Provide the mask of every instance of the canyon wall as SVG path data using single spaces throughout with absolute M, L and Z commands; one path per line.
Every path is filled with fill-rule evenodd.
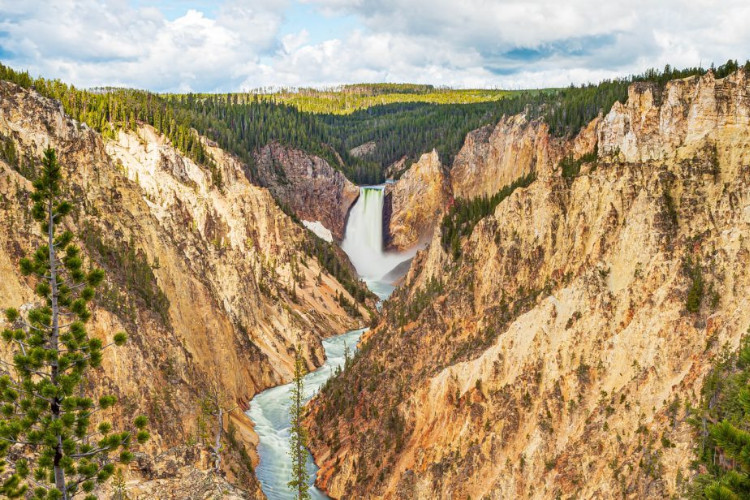
M 326 160 L 297 149 L 286 147 L 276 143 L 270 143 L 259 150 L 255 155 L 255 163 L 261 185 L 267 187 L 278 201 L 285 205 L 301 219 L 313 222 L 318 221 L 333 234 L 339 242 L 343 239 L 348 213 L 359 194 L 359 189 L 353 184 L 339 171 L 334 169 Z
M 717 82 L 711 74 L 668 83 L 663 92 L 644 84 L 632 85 L 626 105 L 616 104 L 606 116 L 587 127 L 577 139 L 555 146 L 552 155 L 542 126 L 525 125 L 516 117 L 502 126 L 518 126 L 524 162 L 511 161 L 490 176 L 482 169 L 468 175 L 476 165 L 488 166 L 492 148 L 478 147 L 479 155 L 452 183 L 456 197 L 492 193 L 497 176 L 511 181 L 533 167 L 538 180 L 505 199 L 462 240 L 458 259 L 443 250 L 438 229 L 428 250 L 418 253 L 404 286 L 384 305 L 383 322 L 368 335 L 351 367 L 312 404 L 310 445 L 321 468 L 317 482 L 335 498 L 662 498 L 683 495 L 690 477 L 694 435 L 688 421 L 699 402 L 703 378 L 724 350 L 736 348 L 750 321 L 750 83 L 743 71 Z M 600 156 L 574 176 L 562 176 L 558 159 L 591 151 L 596 145 Z M 688 307 L 688 295 L 702 282 L 699 304 Z
M 455 159 L 451 171 L 451 182 L 455 197 L 468 199 L 480 196 L 490 196 L 515 180 L 537 170 L 539 166 L 552 161 L 551 142 L 547 125 L 539 121 L 529 122 L 524 115 L 516 115 L 509 117 L 503 117 L 496 126 L 486 126 L 467 134 L 464 144 Z
M 205 474 L 208 464 L 202 434 L 216 425 L 200 414 L 200 402 L 210 387 L 218 385 L 224 398 L 236 407 L 229 419 L 234 444 L 225 450 L 224 475 L 253 498 L 262 495 L 241 447 L 245 446 L 254 460 L 255 435 L 242 411 L 256 392 L 291 379 L 295 343 L 301 342 L 310 369 L 323 362 L 321 338 L 360 326 L 367 311 L 362 307 L 350 314 L 335 299 L 340 294 L 355 302 L 343 286 L 318 263 L 315 237 L 282 213 L 267 190 L 251 184 L 245 176 L 246 165 L 204 140 L 224 181 L 221 188 L 212 184 L 210 170 L 185 157 L 151 127 L 141 126 L 105 141 L 87 126 L 67 118 L 60 104 L 6 82 L 0 82 L 0 133 L 6 145 L 11 140 L 21 161 L 0 160 L 0 305 L 17 307 L 34 302 L 33 282 L 19 275 L 18 260 L 40 241 L 38 226 L 30 219 L 31 180 L 45 147 L 55 148 L 65 176 L 67 196 L 77 205 L 69 224 L 90 262 L 107 270 L 107 282 L 99 297 L 90 327 L 91 335 L 109 340 L 116 331 L 127 331 L 130 341 L 124 348 L 107 350 L 102 368 L 94 371 L 93 392 L 112 391 L 121 402 L 112 418 L 118 423 L 140 412 L 149 416 L 153 438 L 130 472 L 138 482 L 130 491 L 163 498 L 196 482 L 196 491 L 229 490 L 223 478 Z
M 447 172 L 440 162 L 437 152 L 434 150 L 430 153 L 423 154 L 418 162 L 414 163 L 397 182 L 387 184 L 385 188 L 384 246 L 388 249 L 401 251 L 409 249 L 430 238 L 434 230 L 451 198 L 450 186 Z
M 384 221 L 384 246 L 391 250 L 405 250 L 430 240 L 434 230 L 455 198 L 470 199 L 481 197 L 490 197 L 516 180 L 543 169 L 545 165 L 557 164 L 565 155 L 577 159 L 594 151 L 597 143 L 600 118 L 595 119 L 572 138 L 559 138 L 551 135 L 546 124 L 539 120 L 529 122 L 523 114 L 502 118 L 496 126 L 487 125 L 468 134 L 450 169 L 442 166 L 436 152 L 426 153 L 403 174 L 397 182 L 386 185 Z

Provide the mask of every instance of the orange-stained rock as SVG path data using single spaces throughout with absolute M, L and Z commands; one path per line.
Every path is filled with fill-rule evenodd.
M 300 337 L 310 369 L 323 362 L 321 339 L 360 326 L 363 319 L 351 317 L 336 301 L 337 293 L 353 300 L 346 290 L 303 250 L 311 235 L 278 208 L 268 190 L 251 184 L 245 176 L 246 165 L 204 140 L 223 179 L 222 190 L 212 184 L 210 170 L 185 157 L 151 126 L 139 126 L 137 131 L 120 131 L 114 139 L 103 140 L 99 134 L 67 117 L 58 103 L 6 82 L 0 82 L 0 135 L 13 140 L 26 165 L 39 161 L 44 147 L 55 147 L 66 178 L 68 194 L 78 207 L 67 223 L 82 237 L 93 237 L 124 255 L 128 247 L 152 267 L 156 286 L 169 301 L 169 308 L 155 309 L 131 284 L 148 277 L 128 275 L 113 256 L 96 261 L 107 270 L 107 282 L 89 327 L 91 334 L 106 340 L 122 329 L 130 336 L 126 347 L 106 350 L 102 368 L 94 372 L 95 392 L 113 392 L 121 402 L 112 416 L 118 426 L 140 412 L 149 416 L 152 438 L 145 450 L 154 456 L 199 438 L 200 401 L 213 381 L 218 381 L 226 399 L 237 408 L 231 416 L 238 442 L 244 443 L 255 460 L 254 443 L 258 440 L 242 411 L 256 392 L 292 379 L 293 347 Z M 37 225 L 29 218 L 31 181 L 4 161 L 0 163 L 0 307 L 18 307 L 35 301 L 29 281 L 18 272 L 18 259 L 41 240 Z M 226 449 L 225 466 L 229 478 L 240 483 L 230 470 L 246 470 L 238 450 Z M 255 497 L 260 494 L 254 477 L 248 471 L 242 487 Z M 173 455 L 189 471 L 205 469 L 206 464 L 188 464 L 183 456 Z M 181 473 L 159 479 L 185 487 Z
M 404 286 L 384 306 L 382 323 L 368 334 L 363 352 L 336 387 L 314 400 L 310 418 L 311 448 L 321 469 L 318 483 L 335 498 L 667 498 L 684 496 L 685 480 L 692 478 L 694 436 L 688 406 L 697 407 L 704 378 L 726 347 L 736 348 L 750 322 L 750 85 L 742 71 L 718 82 L 710 75 L 670 83 L 658 99 L 651 88 L 638 83 L 630 88 L 630 99 L 584 129 L 577 139 L 549 139 L 543 127 L 514 116 L 467 139 L 459 176 L 452 173 L 455 196 L 485 195 L 534 168 L 538 180 L 505 199 L 462 240 L 462 256 L 457 262 L 441 248 L 438 230 L 428 250 L 417 253 Z M 685 269 L 686 261 L 700 262 L 707 293 L 697 314 L 685 311 L 692 279 Z M 568 180 L 560 176 L 558 160 L 569 154 L 579 157 L 593 148 L 598 137 L 599 160 Z M 508 136 L 496 137 L 501 155 L 490 138 L 498 130 Z M 351 398 L 342 388 L 357 388 Z M 331 407 L 339 417 L 328 418 Z
M 402 251 L 412 248 L 421 242 L 428 242 L 451 197 L 448 176 L 439 159 L 437 152 L 434 150 L 430 153 L 423 154 L 418 162 L 414 163 L 396 183 L 386 184 L 384 206 L 384 243 L 386 248 Z

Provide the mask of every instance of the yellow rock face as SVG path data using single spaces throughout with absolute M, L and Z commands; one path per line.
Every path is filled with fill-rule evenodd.
M 385 236 L 386 248 L 402 251 L 412 248 L 418 244 L 429 240 L 451 197 L 447 173 L 441 163 L 437 153 L 434 149 L 431 153 L 423 154 L 418 162 L 412 165 L 396 183 L 386 185 L 385 194 L 387 235 Z
M 540 122 L 528 122 L 523 114 L 510 117 L 504 117 L 495 127 L 487 126 L 469 133 L 466 138 L 463 146 L 455 158 L 451 174 L 452 189 L 455 197 L 468 199 L 480 196 L 491 196 L 516 179 L 538 169 L 538 165 L 550 162 L 551 146 L 547 126 Z
M 526 124 L 522 118 L 507 119 L 502 126 L 516 131 L 518 160 L 494 171 L 491 147 L 453 178 L 454 194 L 491 193 L 496 186 L 483 169 L 510 180 L 534 168 L 538 177 L 532 185 L 509 196 L 464 239 L 461 260 L 455 263 L 442 251 L 437 233 L 429 249 L 417 255 L 406 284 L 384 308 L 385 323 L 369 334 L 367 354 L 345 373 L 348 385 L 363 388 L 352 405 L 341 404 L 340 413 L 355 418 L 317 423 L 312 416 L 313 450 L 321 468 L 320 483 L 336 498 L 666 498 L 681 494 L 691 471 L 693 439 L 687 407 L 698 403 L 704 376 L 725 347 L 735 349 L 750 323 L 750 86 L 741 72 L 719 82 L 709 76 L 672 82 L 657 101 L 651 89 L 633 85 L 627 105 L 618 106 L 552 155 L 541 125 Z M 573 179 L 563 179 L 552 158 L 591 150 L 597 137 L 600 159 Z M 706 289 L 699 313 L 688 313 L 685 306 L 691 278 L 686 271 L 687 262 L 699 262 Z M 442 280 L 442 287 L 420 311 L 410 313 L 430 279 Z M 315 403 L 316 412 L 336 402 L 325 397 Z
M 122 402 L 113 418 L 118 422 L 142 412 L 150 417 L 153 438 L 147 449 L 153 454 L 173 451 L 188 475 L 203 465 L 186 461 L 181 446 L 198 435 L 199 401 L 213 381 L 218 381 L 226 397 L 239 407 L 231 417 L 238 438 L 254 453 L 255 435 L 242 411 L 256 392 L 291 379 L 294 345 L 300 338 L 310 367 L 322 364 L 321 338 L 359 327 L 363 320 L 351 317 L 334 301 L 338 292 L 352 299 L 342 286 L 302 250 L 309 234 L 278 209 L 269 192 L 248 182 L 238 160 L 206 142 L 225 182 L 222 191 L 212 185 L 210 172 L 182 155 L 151 127 L 121 133 L 104 143 L 98 134 L 66 117 L 58 104 L 8 83 L 0 82 L 0 134 L 12 138 L 21 154 L 37 161 L 46 146 L 55 148 L 69 184 L 69 195 L 79 209 L 69 221 L 74 232 L 91 235 L 115 249 L 132 249 L 152 266 L 156 284 L 170 302 L 164 318 L 137 295 L 124 272 L 111 261 L 100 262 L 108 272 L 108 288 L 120 291 L 100 301 L 90 326 L 91 335 L 107 338 L 124 329 L 131 339 L 124 348 L 108 350 L 101 370 L 95 372 L 97 390 L 114 392 Z M 30 284 L 17 270 L 18 259 L 39 241 L 38 229 L 29 216 L 30 181 L 5 163 L 0 161 L 0 307 L 18 307 L 34 300 Z M 237 451 L 229 450 L 228 468 L 242 469 Z M 257 485 L 252 475 L 243 486 L 257 493 Z M 180 477 L 165 478 L 177 482 Z

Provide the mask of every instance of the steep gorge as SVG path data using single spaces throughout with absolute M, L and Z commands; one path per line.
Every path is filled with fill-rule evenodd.
M 274 142 L 263 147 L 254 155 L 255 163 L 261 185 L 267 187 L 276 198 L 299 218 L 312 222 L 320 222 L 339 241 L 343 240 L 348 213 L 359 194 L 358 188 L 347 179 L 339 170 L 335 170 L 326 160 L 297 149 L 286 147 Z
M 397 250 L 406 250 L 428 241 L 451 198 L 451 192 L 448 173 L 434 150 L 421 156 L 420 160 L 412 165 L 397 182 L 386 184 L 385 189 L 384 231 L 383 244 L 386 249 Z
M 72 227 L 91 262 L 106 269 L 109 278 L 91 323 L 92 335 L 107 338 L 124 329 L 131 339 L 125 348 L 108 351 L 92 391 L 113 391 L 122 402 L 113 416 L 117 424 L 137 413 L 149 415 L 153 438 L 129 475 L 135 482 L 130 492 L 158 498 L 176 494 L 209 495 L 231 490 L 238 497 L 262 495 L 252 472 L 254 434 L 242 410 L 257 391 L 290 380 L 295 345 L 300 339 L 309 368 L 322 364 L 321 338 L 360 326 L 369 312 L 362 306 L 344 309 L 337 296 L 358 304 L 348 290 L 317 261 L 316 255 L 324 251 L 329 259 L 340 260 L 338 251 L 321 243 L 278 208 L 269 192 L 248 182 L 245 165 L 202 138 L 224 180 L 220 189 L 212 180 L 212 172 L 184 156 L 151 127 L 140 124 L 135 130 L 120 130 L 114 139 L 103 140 L 99 134 L 66 116 L 60 104 L 7 82 L 0 82 L 0 132 L 6 145 L 11 141 L 17 157 L 0 161 L 0 304 L 17 307 L 35 301 L 31 285 L 17 270 L 18 259 L 38 241 L 38 230 L 29 217 L 31 179 L 44 147 L 54 147 L 64 168 L 70 198 L 78 204 Z M 216 385 L 237 410 L 230 415 L 231 444 L 225 452 L 224 471 L 228 480 L 247 491 L 236 490 L 221 477 L 209 475 L 206 447 L 185 445 L 213 432 L 215 423 L 200 412 L 201 400 Z M 344 273 L 353 273 L 344 261 L 339 261 Z
M 717 81 L 712 74 L 669 82 L 664 89 L 642 83 L 631 85 L 626 105 L 617 104 L 570 141 L 551 139 L 543 124 L 527 124 L 523 117 L 505 118 L 492 133 L 488 128 L 470 135 L 451 172 L 454 195 L 468 197 L 492 193 L 532 169 L 538 180 L 506 198 L 462 241 L 459 259 L 444 251 L 436 230 L 429 249 L 418 254 L 403 285 L 385 305 L 381 325 L 368 333 L 354 364 L 313 403 L 310 424 L 313 454 L 321 468 L 317 482 L 335 498 L 594 498 L 620 496 L 655 499 L 682 494 L 691 475 L 692 430 L 687 421 L 698 401 L 703 378 L 724 347 L 735 348 L 750 324 L 748 263 L 750 218 L 750 82 L 743 70 Z M 687 311 L 687 296 L 698 280 L 704 285 L 697 312 Z

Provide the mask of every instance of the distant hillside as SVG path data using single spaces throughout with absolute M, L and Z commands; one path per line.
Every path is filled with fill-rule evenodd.
M 710 70 L 701 68 L 650 70 L 641 75 L 558 89 L 513 91 L 493 90 L 458 90 L 411 84 L 360 84 L 325 90 L 305 89 L 268 94 L 249 93 L 209 94 L 156 94 L 146 91 L 123 89 L 80 90 L 56 80 L 32 79 L 28 73 L 15 71 L 0 64 L 0 79 L 14 82 L 25 88 L 33 87 L 44 96 L 60 101 L 70 116 L 88 125 L 106 137 L 114 137 L 119 129 L 135 130 L 139 124 L 151 125 L 168 137 L 178 150 L 212 171 L 214 184 L 221 188 L 222 180 L 212 160 L 190 129 L 195 129 L 247 163 L 251 180 L 259 183 L 253 155 L 266 145 L 276 142 L 322 158 L 356 184 L 382 183 L 387 168 L 398 161 L 406 169 L 424 153 L 436 149 L 442 163 L 450 167 L 468 132 L 486 125 L 496 125 L 502 117 L 523 113 L 530 119 L 540 119 L 549 125 L 550 132 L 557 137 L 574 135 L 600 113 L 606 114 L 615 102 L 625 102 L 628 84 L 637 81 L 652 81 L 662 88 L 667 81 L 705 73 Z M 739 68 L 735 60 L 712 70 L 718 79 Z M 352 149 L 370 142 L 376 145 L 358 158 L 348 152 Z
M 285 90 L 275 93 L 259 93 L 262 98 L 291 105 L 301 111 L 319 114 L 350 114 L 356 111 L 380 105 L 417 102 L 437 104 L 469 104 L 496 101 L 512 95 L 517 92 L 493 89 L 462 89 L 436 88 L 431 85 L 399 84 L 357 84 L 330 89 L 299 89 Z

